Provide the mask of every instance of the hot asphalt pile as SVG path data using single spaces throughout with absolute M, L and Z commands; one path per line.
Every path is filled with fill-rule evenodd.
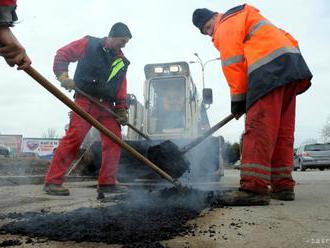
M 210 205 L 209 193 L 203 191 L 191 190 L 183 195 L 173 189 L 154 192 L 132 192 L 127 196 L 125 201 L 113 206 L 103 206 L 96 208 L 81 208 L 70 212 L 56 213 L 47 213 L 43 212 L 35 213 L 17 214 L 13 213 L 1 217 L 14 220 L 0 228 L 1 234 L 21 234 L 32 238 L 41 237 L 46 237 L 50 240 L 72 241 L 83 242 L 102 242 L 112 244 L 124 244 L 124 247 L 163 247 L 158 241 L 167 240 L 179 235 L 181 236 L 194 233 L 195 226 L 186 222 L 197 217 L 198 217 L 201 211 Z
M 1 242 L 0 243 L 0 247 L 5 247 L 14 246 L 18 246 L 22 245 L 22 242 L 19 240 L 5 240 Z
M 185 172 L 189 170 L 189 166 L 190 164 L 180 152 L 179 147 L 169 140 L 157 145 L 153 146 L 148 149 L 147 155 L 150 160 L 156 164 L 163 170 L 173 177 L 178 178 L 184 174 Z

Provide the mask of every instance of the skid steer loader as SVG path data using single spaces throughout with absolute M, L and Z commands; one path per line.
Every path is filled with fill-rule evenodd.
M 147 140 L 128 127 L 126 135 L 122 137 L 128 144 L 132 146 L 142 154 L 147 156 L 148 148 L 166 140 L 170 140 L 180 147 L 188 143 L 193 139 L 198 137 L 210 128 L 210 125 L 207 114 L 207 108 L 212 102 L 212 94 L 211 89 L 203 89 L 203 98 L 199 97 L 197 90 L 190 73 L 189 66 L 186 62 L 172 62 L 170 63 L 147 64 L 144 69 L 146 79 L 144 83 L 144 102 L 140 103 L 133 94 L 129 94 L 129 122 L 149 137 L 150 140 Z M 192 180 L 204 182 L 211 181 L 218 181 L 223 175 L 223 163 L 221 155 L 221 149 L 223 142 L 223 138 L 211 136 L 204 142 L 187 153 L 185 156 L 189 161 L 190 165 L 190 170 L 184 175 Z M 118 179 L 122 182 L 126 182 L 152 180 L 160 180 L 159 176 L 148 168 L 143 165 L 124 150 L 122 150 L 119 168 Z M 86 155 L 92 163 L 86 166 L 89 172 L 93 171 L 96 172 L 99 167 L 101 159 L 101 144 L 99 140 L 91 144 L 87 144 L 89 151 Z

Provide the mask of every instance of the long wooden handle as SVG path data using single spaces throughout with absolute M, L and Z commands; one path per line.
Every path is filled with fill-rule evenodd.
M 172 177 L 149 160 L 138 152 L 133 148 L 119 138 L 105 127 L 99 122 L 86 112 L 58 89 L 37 71 L 34 68 L 30 67 L 24 70 L 24 71 L 56 97 L 81 117 L 109 138 L 120 146 L 125 149 L 136 158 L 152 169 L 165 179 L 177 186 L 177 181 L 172 178 Z
M 235 118 L 233 114 L 230 114 L 222 120 L 207 131 L 201 136 L 197 138 L 193 141 L 185 146 L 181 149 L 180 148 L 180 152 L 183 154 L 185 153 L 199 144 L 215 132 L 233 119 Z
M 113 111 L 109 108 L 105 106 L 98 101 L 96 99 L 89 95 L 87 93 L 76 87 L 73 89 L 80 94 L 87 98 L 96 105 L 101 108 L 105 110 L 116 118 L 119 118 L 119 116 Z M 139 130 L 136 127 L 129 123 L 126 123 L 127 126 L 143 137 L 147 140 L 150 140 L 150 138 Z

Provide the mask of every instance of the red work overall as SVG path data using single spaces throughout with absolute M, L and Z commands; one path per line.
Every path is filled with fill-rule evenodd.
M 295 182 L 292 177 L 293 161 L 293 148 L 294 140 L 295 118 L 296 95 L 309 85 L 307 82 L 305 83 L 291 83 L 281 87 L 277 88 L 258 100 L 248 109 L 246 117 L 245 130 L 243 141 L 241 176 L 241 188 L 255 192 L 264 193 L 268 193 L 270 189 L 275 192 L 294 188 Z
M 64 176 L 68 168 L 76 157 L 80 147 L 87 133 L 91 127 L 91 125 L 73 112 L 69 129 L 67 130 L 66 134 L 61 141 L 55 153 L 45 179 L 45 184 L 63 184 L 64 180 Z M 99 185 L 108 185 L 116 183 L 116 179 L 118 164 L 120 157 L 120 147 L 103 134 L 101 134 L 102 148 L 102 161 L 98 179 Z M 121 131 L 120 126 L 118 123 L 109 113 L 92 103 L 87 98 L 80 96 L 75 99 L 75 102 L 117 136 L 121 138 Z M 105 106 L 110 107 L 109 103 L 103 102 Z

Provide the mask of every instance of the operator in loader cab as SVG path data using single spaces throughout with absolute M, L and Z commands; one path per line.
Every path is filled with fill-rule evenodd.
M 169 84 L 169 86 L 161 91 L 162 92 L 161 101 L 161 106 L 158 113 L 159 117 L 158 126 L 160 127 L 160 131 L 163 131 L 165 129 L 172 129 L 179 128 L 183 129 L 185 126 L 185 109 L 184 98 L 181 96 L 185 89 L 179 84 Z
M 296 40 L 288 33 L 280 29 L 260 14 L 258 9 L 247 4 L 243 4 L 229 10 L 223 14 L 206 9 L 196 9 L 193 14 L 192 21 L 202 34 L 210 36 L 214 45 L 220 52 L 223 72 L 230 88 L 231 98 L 231 112 L 237 119 L 246 112 L 245 129 L 242 152 L 240 190 L 232 193 L 232 197 L 242 200 L 247 199 L 248 202 L 255 199 L 269 205 L 270 197 L 282 200 L 295 200 L 294 190 L 295 182 L 292 177 L 295 118 L 296 96 L 309 88 L 312 75 L 301 53 Z
M 116 119 L 107 112 L 99 107 L 84 96 L 76 92 L 74 96 L 74 101 L 87 112 L 117 136 L 121 138 L 121 129 L 120 125 L 126 124 L 128 116 L 127 93 L 127 87 L 126 74 L 129 62 L 121 51 L 132 37 L 130 30 L 125 24 L 120 22 L 113 25 L 107 38 L 98 38 L 87 36 L 81 39 L 74 41 L 58 50 L 54 60 L 54 65 L 53 69 L 57 79 L 61 82 L 61 86 L 68 90 L 73 90 L 77 88 L 86 93 L 97 100 L 105 106 L 112 109 L 120 118 Z M 65 135 L 61 141 L 55 153 L 45 179 L 44 191 L 49 194 L 56 195 L 69 195 L 69 190 L 63 186 L 64 176 L 68 168 L 74 160 L 85 137 L 91 126 L 88 122 L 79 117 L 76 113 L 72 113 L 70 125 Z M 120 147 L 103 134 L 101 134 L 102 148 L 102 160 L 98 178 L 98 190 L 100 193 L 115 192 L 123 190 L 123 187 L 118 186 L 116 183 L 117 170 L 120 157 Z M 69 78 L 68 69 L 69 63 L 79 61 L 73 79 Z

